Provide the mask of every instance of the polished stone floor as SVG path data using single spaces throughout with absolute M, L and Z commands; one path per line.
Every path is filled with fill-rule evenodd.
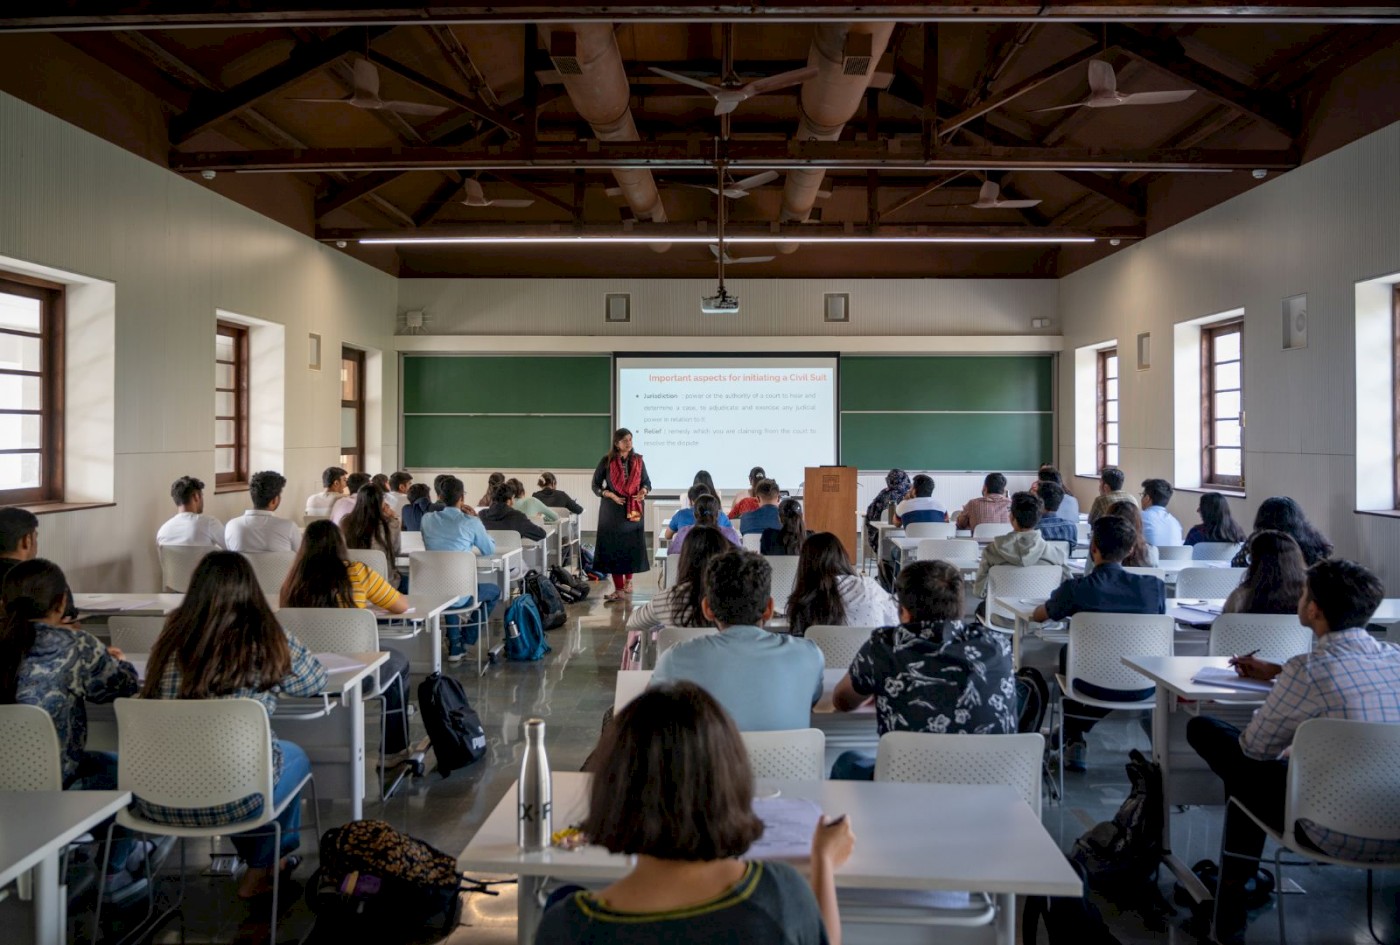
M 612 703 L 615 674 L 623 648 L 625 607 L 601 603 L 602 586 L 596 584 L 590 600 L 570 608 L 570 622 L 549 636 L 553 651 L 542 663 L 499 663 L 477 680 L 473 660 L 454 668 L 486 725 L 490 751 L 482 761 L 445 779 L 432 774 L 407 783 L 386 805 L 366 801 L 366 816 L 386 819 L 398 828 L 455 855 L 513 783 L 522 750 L 521 722 L 535 716 L 547 721 L 547 751 L 556 770 L 577 770 L 595 743 L 602 713 Z M 1111 818 L 1128 791 L 1123 765 L 1128 749 L 1148 745 L 1136 721 L 1109 719 L 1091 733 L 1088 773 L 1067 775 L 1065 803 L 1045 807 L 1044 823 L 1065 849 L 1094 822 Z M 1314 945 L 1338 945 L 1367 942 L 1364 874 L 1332 868 L 1298 867 L 1288 873 L 1306 893 L 1288 896 L 1289 941 Z M 266 919 L 235 900 L 230 882 L 191 876 L 183 918 L 166 923 L 150 942 L 266 942 Z M 1203 940 L 1191 931 L 1188 911 L 1170 906 L 1171 881 L 1163 871 L 1160 902 L 1127 909 L 1102 904 L 1112 931 L 1125 943 L 1195 943 Z M 451 945 L 504 945 L 515 940 L 515 887 L 505 885 L 498 896 L 467 895 L 459 928 L 446 938 Z M 1220 809 L 1195 808 L 1175 817 L 1175 845 L 1188 862 L 1218 855 Z M 313 918 L 304 901 L 300 881 L 287 888 L 278 942 L 301 942 L 312 930 Z M 1379 930 L 1386 941 L 1397 942 L 1397 873 L 1378 875 Z M 1274 907 L 1270 906 L 1254 918 L 1246 941 L 1259 943 L 1279 941 Z M 27 925 L 28 914 L 13 897 L 0 905 L 0 919 L 11 932 Z M 323 804 L 323 823 L 334 824 L 346 819 L 346 805 Z M 643 602 L 654 586 L 654 578 L 638 576 L 634 605 Z M 307 861 L 295 875 L 304 880 L 315 866 L 315 846 L 303 840 Z M 74 903 L 74 915 L 80 936 L 89 934 L 83 903 Z M 1051 651 L 1030 649 L 1028 660 L 1049 664 Z M 0 935 L 6 942 L 29 939 Z M 947 940 L 932 933 L 928 942 Z

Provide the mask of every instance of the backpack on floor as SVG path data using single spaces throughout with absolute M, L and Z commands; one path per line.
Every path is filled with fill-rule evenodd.
M 531 594 L 522 594 L 513 601 L 505 612 L 506 637 L 504 649 L 507 659 L 514 661 L 534 661 L 542 659 L 551 649 L 545 638 L 540 612 Z
M 1057 897 L 1031 896 L 1026 898 L 1022 918 L 1021 945 L 1040 945 L 1039 930 L 1043 927 L 1047 934 L 1048 945 L 1121 945 L 1120 940 L 1111 933 L 1100 911 L 1088 898 L 1086 890 L 1080 897 Z M 1078 865 L 1071 863 L 1083 877 L 1082 869 Z
M 557 589 L 551 581 L 541 575 L 539 571 L 532 569 L 526 573 L 523 584 L 526 595 L 533 598 L 540 618 L 542 628 L 545 632 L 557 629 L 565 624 L 567 617 L 564 602 Z
M 583 571 L 586 577 L 592 581 L 603 581 L 607 579 L 608 575 L 598 570 L 595 565 L 593 550 L 587 545 L 581 547 L 580 562 Z
M 453 677 L 434 672 L 420 683 L 418 691 L 420 715 L 431 742 L 439 773 L 445 778 L 454 770 L 466 767 L 482 757 L 486 750 L 486 737 L 479 715 L 470 705 L 460 682 Z
M 574 591 L 578 600 L 586 599 L 591 589 L 591 585 L 587 578 L 576 576 L 560 566 L 551 566 L 549 570 L 550 579 L 562 589 L 565 585 Z
M 1082 868 L 1086 880 L 1093 888 L 1111 891 L 1133 891 L 1153 882 L 1160 862 L 1163 827 L 1163 791 L 1160 767 L 1134 748 L 1126 768 L 1130 783 L 1130 792 L 1112 820 L 1099 823 L 1076 840 L 1069 855 L 1071 860 Z
M 1018 733 L 1039 733 L 1043 725 L 1050 698 L 1049 688 L 1044 676 L 1037 668 L 1027 666 L 1016 671 L 1015 678 L 1018 712 Z

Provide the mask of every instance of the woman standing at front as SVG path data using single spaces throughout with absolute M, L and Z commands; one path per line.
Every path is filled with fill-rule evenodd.
M 612 575 L 615 590 L 604 601 L 617 602 L 630 592 L 632 575 L 650 570 L 646 545 L 643 500 L 652 487 L 641 454 L 633 452 L 633 434 L 624 427 L 614 432 L 611 451 L 600 461 L 594 475 L 592 485 L 594 493 L 602 498 L 597 529 L 597 545 L 594 559 L 597 570 Z

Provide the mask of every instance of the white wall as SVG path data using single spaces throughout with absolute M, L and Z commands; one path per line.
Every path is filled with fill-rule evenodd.
M 289 509 L 300 510 L 304 497 L 319 486 L 319 471 L 336 460 L 339 447 L 339 352 L 341 343 L 391 352 L 395 280 L 8 95 L 0 94 L 0 255 L 115 283 L 115 506 L 42 515 L 40 553 L 61 563 L 77 590 L 156 590 L 159 580 L 153 532 L 169 513 L 168 483 L 185 473 L 209 482 L 208 510 L 224 520 L 246 508 L 246 493 L 213 496 L 212 357 L 216 310 L 221 309 L 285 326 L 285 421 L 281 471 L 289 478 Z M 397 358 L 385 357 L 382 406 L 371 434 L 370 466 L 389 465 L 397 455 Z M 323 335 L 323 371 L 307 369 L 307 333 Z
M 1236 515 L 1247 528 L 1260 501 L 1275 494 L 1295 497 L 1343 555 L 1356 556 L 1380 572 L 1393 593 L 1400 593 L 1400 520 L 1356 513 L 1355 303 L 1357 282 L 1400 270 L 1400 127 L 1397 123 L 1316 160 L 1059 281 L 1059 306 L 1066 351 L 1116 337 L 1125 356 L 1121 370 L 1121 462 L 1132 485 L 1149 476 L 1173 476 L 1173 328 L 1176 323 L 1236 308 L 1245 311 L 1246 498 L 1233 501 Z M 1302 293 L 1308 295 L 1308 347 L 1284 351 L 1281 300 Z M 1139 373 L 1132 355 L 1137 333 L 1152 332 L 1153 366 Z M 1074 454 L 1075 420 L 1068 409 L 1059 417 L 1063 466 Z M 1188 525 L 1195 521 L 1195 493 L 1179 493 L 1171 510 Z M 1060 372 L 1060 403 L 1072 404 L 1073 372 Z

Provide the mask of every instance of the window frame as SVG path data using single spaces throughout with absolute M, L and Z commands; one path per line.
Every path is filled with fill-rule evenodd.
M 1393 509 L 1400 510 L 1400 282 L 1392 286 L 1391 295 L 1392 299 L 1391 332 L 1392 338 L 1391 351 L 1392 431 Z
M 215 472 L 215 487 L 231 490 L 248 485 L 249 475 L 249 331 L 247 326 L 224 320 L 216 320 L 216 335 L 234 339 L 234 360 L 230 362 L 218 359 L 216 344 L 215 411 L 215 426 L 222 420 L 232 420 L 234 424 L 234 443 L 219 443 L 216 433 L 214 449 L 232 448 L 234 452 L 234 469 L 230 472 Z M 234 417 L 220 415 L 217 410 L 217 393 L 234 393 Z M 217 368 L 218 364 L 231 364 L 234 376 L 232 389 L 218 387 Z
M 64 359 L 65 293 L 63 285 L 11 272 L 0 272 L 0 292 L 38 300 L 40 304 L 40 321 L 38 334 L 14 329 L 0 329 L 5 334 L 39 339 L 41 369 L 37 372 L 0 367 L 0 374 L 23 376 L 38 376 L 40 383 L 40 410 L 10 409 L 0 410 L 4 415 L 39 416 L 41 428 L 40 445 L 36 448 L 0 449 L 0 454 L 10 455 L 38 453 L 40 457 L 40 476 L 38 486 L 0 490 L 0 505 L 59 502 L 64 499 Z
M 1116 345 L 1099 349 L 1095 352 L 1096 358 L 1096 415 L 1095 426 L 1097 469 L 1101 470 L 1107 466 L 1117 465 L 1118 456 L 1111 463 L 1108 459 L 1108 448 L 1111 444 L 1117 452 L 1121 444 L 1116 440 L 1110 444 L 1107 438 L 1107 408 L 1109 400 L 1107 393 L 1107 371 L 1110 358 L 1118 360 L 1118 372 L 1114 379 L 1119 383 L 1118 396 L 1111 399 L 1115 403 L 1120 405 L 1119 430 L 1121 435 L 1121 390 L 1122 364 Z
M 1201 332 L 1201 478 L 1203 488 L 1216 486 L 1241 491 L 1245 488 L 1244 466 L 1246 413 L 1243 395 L 1244 371 L 1244 318 L 1233 318 L 1217 323 L 1202 325 Z M 1240 447 L 1220 447 L 1215 442 L 1215 397 L 1217 393 L 1238 392 L 1240 404 L 1239 411 Z M 1240 457 L 1240 472 L 1239 476 L 1220 474 L 1216 470 L 1216 451 L 1222 449 L 1238 449 Z M 1239 334 L 1239 355 L 1236 361 L 1216 362 L 1215 351 L 1218 337 L 1231 334 Z M 1216 389 L 1215 367 L 1236 362 L 1239 366 L 1239 388 Z
M 342 345 L 340 361 L 343 370 L 345 362 L 350 361 L 356 364 L 356 385 L 354 398 L 347 400 L 344 396 L 344 380 L 341 381 L 341 409 L 351 408 L 356 410 L 356 446 L 348 451 L 344 444 L 340 445 L 339 464 L 349 472 L 363 472 L 365 463 L 365 429 L 366 395 L 365 370 L 367 358 L 364 350 Z M 347 457 L 354 457 L 353 468 L 347 462 Z

